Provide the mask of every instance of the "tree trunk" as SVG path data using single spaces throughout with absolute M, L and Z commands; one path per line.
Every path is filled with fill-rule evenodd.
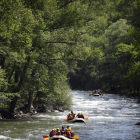
M 28 106 L 28 111 L 32 110 L 31 109 L 31 107 L 33 100 L 33 93 L 34 91 L 30 89 L 29 93 Z M 31 78 L 33 79 L 34 76 L 36 71 L 34 68 L 32 71 Z
M 33 99 L 33 93 L 32 90 L 29 94 L 28 105 L 28 111 L 32 110 L 31 109 L 31 107 Z
M 24 67 L 20 77 L 20 81 L 19 82 L 18 81 L 18 72 L 15 73 L 15 83 L 17 83 L 18 82 L 18 86 L 15 86 L 12 93 L 18 93 L 20 90 L 23 83 L 23 80 L 27 71 L 28 66 L 30 61 L 30 57 L 28 57 L 27 60 L 27 62 Z M 19 97 L 13 97 L 12 101 L 10 102 L 9 111 L 12 113 L 14 113 L 14 109 L 15 109 L 18 98 Z
M 10 113 L 14 113 L 14 109 L 15 109 L 18 98 L 16 97 L 14 97 L 10 103 L 9 110 Z

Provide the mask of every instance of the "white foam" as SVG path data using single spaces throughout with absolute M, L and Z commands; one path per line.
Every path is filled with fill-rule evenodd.
M 6 139 L 10 138 L 2 135 L 1 135 L 0 136 L 0 140 Z

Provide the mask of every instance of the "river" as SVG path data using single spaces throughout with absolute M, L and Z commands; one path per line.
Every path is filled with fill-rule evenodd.
M 70 93 L 73 97 L 73 104 L 72 109 L 74 113 L 83 112 L 84 116 L 90 118 L 84 123 L 70 123 L 64 120 L 66 116 L 70 111 L 60 112 L 56 111 L 51 113 L 40 114 L 34 117 L 30 118 L 26 118 L 14 120 L 4 120 L 0 121 L 0 139 L 4 140 L 43 140 L 43 135 L 48 135 L 50 130 L 53 128 L 61 128 L 62 125 L 66 127 L 68 124 L 72 128 L 77 135 L 79 135 L 79 140 L 140 140 L 140 126 L 135 124 L 140 121 L 140 104 L 138 104 L 136 99 L 125 97 L 119 95 L 109 94 L 104 94 L 104 96 L 89 96 L 90 91 L 71 91 Z

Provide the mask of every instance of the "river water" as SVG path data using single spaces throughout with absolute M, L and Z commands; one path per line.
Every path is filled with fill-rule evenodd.
M 77 135 L 79 135 L 79 140 L 140 140 L 140 126 L 135 124 L 140 121 L 140 104 L 138 104 L 136 99 L 129 98 L 127 97 L 123 97 L 119 95 L 108 94 L 104 94 L 104 96 L 89 96 L 90 91 L 71 91 L 70 93 L 73 97 L 73 104 L 72 109 L 74 113 L 83 112 L 84 116 L 90 119 L 84 123 L 70 123 L 63 120 L 67 117 L 65 116 L 71 111 L 59 112 L 56 111 L 51 113 L 40 114 L 34 117 L 30 118 L 26 118 L 15 120 L 5 120 L 0 121 L 0 139 L 4 140 L 43 140 L 43 135 L 48 135 L 50 130 L 53 128 L 61 128 L 62 125 L 66 127 L 68 124 L 72 128 Z

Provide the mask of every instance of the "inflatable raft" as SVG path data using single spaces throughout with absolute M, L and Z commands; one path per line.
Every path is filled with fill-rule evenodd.
M 101 94 L 96 93 L 94 94 L 92 95 L 94 96 L 99 96 Z
M 56 135 L 50 138 L 44 138 L 44 140 L 77 140 L 74 138 L 75 139 L 70 139 L 64 136 L 60 135 Z
M 85 123 L 85 120 L 82 118 L 75 118 L 71 120 L 67 120 L 67 121 L 72 122 L 78 122 Z
M 89 96 L 99 96 L 101 95 L 97 93 L 94 94 L 89 94 Z M 102 97 L 104 95 L 102 94 L 101 94 Z

